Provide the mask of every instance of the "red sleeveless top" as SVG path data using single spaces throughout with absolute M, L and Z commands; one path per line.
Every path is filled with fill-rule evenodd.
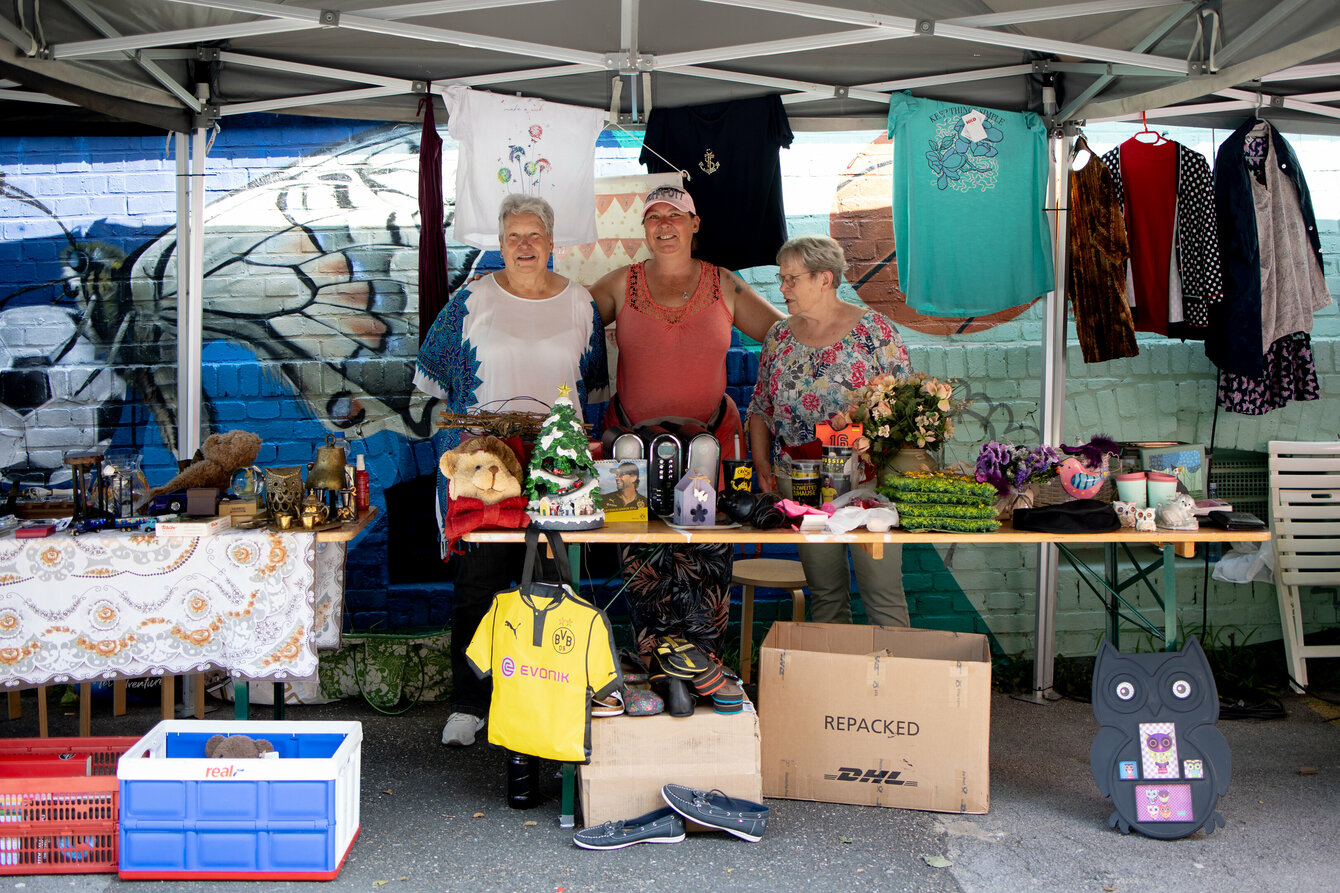
M 721 295 L 719 267 L 703 261 L 698 286 L 684 307 L 667 309 L 653 301 L 646 279 L 645 262 L 629 266 L 624 303 L 616 323 L 616 342 L 618 346 L 617 391 L 621 406 L 632 424 L 669 415 L 707 421 L 718 408 L 727 386 L 726 354 L 730 346 L 733 317 Z

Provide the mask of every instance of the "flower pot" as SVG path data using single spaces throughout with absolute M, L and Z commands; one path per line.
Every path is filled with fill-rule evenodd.
M 899 452 L 888 458 L 880 468 L 881 476 L 890 473 L 901 473 L 913 471 L 924 472 L 931 472 L 939 470 L 938 462 L 924 449 L 904 447 Z

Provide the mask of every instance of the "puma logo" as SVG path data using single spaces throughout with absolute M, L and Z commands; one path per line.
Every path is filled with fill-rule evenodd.
M 518 627 L 514 626 L 511 621 L 504 621 L 505 625 L 513 632 L 515 638 L 519 636 L 519 631 Z

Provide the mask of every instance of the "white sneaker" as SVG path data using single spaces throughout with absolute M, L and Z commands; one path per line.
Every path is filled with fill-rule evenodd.
M 442 736 L 442 744 L 452 746 L 469 746 L 475 744 L 476 736 L 486 725 L 486 720 L 468 713 L 454 712 L 449 717 L 443 729 Z

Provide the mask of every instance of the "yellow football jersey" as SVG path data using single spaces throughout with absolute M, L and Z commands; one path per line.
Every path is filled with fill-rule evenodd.
M 488 726 L 488 741 L 513 751 L 559 761 L 585 763 L 590 759 L 590 704 L 592 697 L 602 697 L 623 685 L 609 622 L 604 613 L 578 596 L 566 585 L 535 583 L 526 594 L 514 589 L 497 594 L 466 650 L 467 659 L 480 675 L 493 674 L 493 690 Z

